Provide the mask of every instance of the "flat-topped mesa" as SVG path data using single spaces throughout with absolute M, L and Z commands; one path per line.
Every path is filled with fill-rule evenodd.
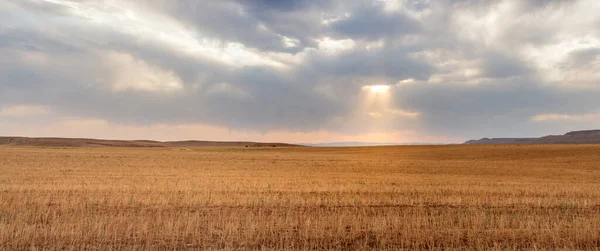
M 574 136 L 591 135 L 600 135 L 600 130 L 584 130 L 580 131 L 572 131 L 565 134 L 565 135 Z
M 569 132 L 563 135 L 550 135 L 542 137 L 536 138 L 483 138 L 479 140 L 470 140 L 465 142 L 464 144 L 600 144 L 600 130 L 583 130 L 579 131 L 575 131 Z

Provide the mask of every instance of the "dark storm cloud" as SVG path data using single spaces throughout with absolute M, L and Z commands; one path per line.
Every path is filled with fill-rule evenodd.
M 421 60 L 409 57 L 405 48 L 386 48 L 379 50 L 372 51 L 366 50 L 358 50 L 333 56 L 323 55 L 317 56 L 311 59 L 307 64 L 313 71 L 332 76 L 339 76 L 344 77 L 348 76 L 359 77 L 380 77 L 394 82 L 408 78 L 413 78 L 423 80 L 428 78 L 433 71 L 432 67 Z
M 342 115 L 348 112 L 348 108 L 342 104 L 331 102 L 315 92 L 309 83 L 299 81 L 298 77 L 278 74 L 263 68 L 248 67 L 234 72 L 230 83 L 246 92 L 248 97 L 240 99 L 225 99 L 217 97 L 211 97 L 206 103 L 209 107 L 209 116 L 229 125 L 233 124 L 237 127 L 249 127 L 262 130 L 274 129 L 273 126 L 288 128 L 299 131 L 318 128 L 326 123 L 328 119 L 337 115 Z
M 408 35 L 419 31 L 419 23 L 404 14 L 398 13 L 385 13 L 382 9 L 375 6 L 365 4 L 362 8 L 357 8 L 348 18 L 333 24 L 332 27 L 340 36 L 345 36 L 357 39 L 364 39 L 375 40 L 383 37 Z
M 3 86 L 3 88 L 11 88 L 10 92 L 0 94 L 3 102 L 16 104 L 20 103 L 50 105 L 62 112 L 81 117 L 98 117 L 125 124 L 147 124 L 158 123 L 167 124 L 190 123 L 200 123 L 263 131 L 283 128 L 299 131 L 316 129 L 330 117 L 344 113 L 344 107 L 322 98 L 311 90 L 302 85 L 273 74 L 266 73 L 264 69 L 241 69 L 221 78 L 228 81 L 230 85 L 243 91 L 244 96 L 240 97 L 230 95 L 206 94 L 202 89 L 174 96 L 162 96 L 151 93 L 127 92 L 113 93 L 101 83 L 89 86 L 86 78 L 70 79 L 52 73 L 34 69 L 17 71 L 19 67 L 9 68 L 2 67 L 13 74 L 6 76 L 19 83 L 18 86 Z M 81 73 L 89 76 L 102 74 L 88 70 Z M 210 83 L 203 88 L 210 89 L 217 84 Z M 81 70 L 72 65 L 74 70 Z M 67 80 L 69 85 L 63 84 Z
M 24 30 L 13 28 L 7 28 L 0 32 L 0 47 L 16 49 L 17 50 L 26 50 L 37 51 L 54 52 L 69 53 L 82 50 L 77 45 L 63 42 L 60 38 L 51 36 L 46 34 L 42 34 L 32 30 Z
M 562 67 L 567 69 L 580 68 L 584 68 L 592 65 L 597 62 L 600 63 L 600 47 L 594 47 L 590 48 L 579 49 L 569 52 L 568 56 L 561 66 Z
M 495 78 L 505 78 L 530 74 L 532 72 L 528 65 L 527 65 L 521 60 L 517 58 L 513 58 L 509 56 L 496 52 L 490 52 L 484 59 L 483 66 L 483 73 L 486 77 Z
M 86 34 L 72 34 L 79 36 L 86 36 L 88 40 L 52 40 L 49 35 L 37 32 L 33 27 L 21 27 L 10 32 L 4 32 L 0 40 L 4 48 L 10 49 L 6 56 L 12 60 L 0 61 L 2 78 L 0 85 L 4 91 L 0 95 L 3 104 L 30 104 L 49 105 L 61 112 L 82 117 L 102 118 L 121 123 L 134 124 L 163 123 L 167 124 L 188 123 L 201 123 L 257 130 L 285 128 L 292 130 L 302 130 L 315 129 L 330 117 L 344 112 L 344 107 L 328 101 L 313 91 L 312 86 L 302 82 L 296 76 L 285 75 L 268 67 L 233 67 L 190 56 L 157 43 L 142 41 L 123 33 L 92 26 Z M 138 60 L 175 72 L 189 91 L 173 96 L 140 92 L 113 92 L 110 87 L 111 75 L 111 62 L 101 63 L 107 60 L 97 51 L 109 53 L 113 52 L 131 54 Z M 224 82 L 244 93 L 245 99 L 209 92 L 212 88 Z M 32 52 L 38 53 L 50 61 L 43 64 L 33 65 L 24 58 Z M 63 49 L 73 47 L 75 42 L 88 50 Z M 71 35 L 67 32 L 60 35 Z
M 440 132 L 446 135 L 453 135 L 463 137 L 521 137 L 531 135 L 537 135 L 541 136 L 553 133 L 560 133 L 557 129 L 559 125 L 548 125 L 531 123 L 531 114 L 544 113 L 562 113 L 567 114 L 593 112 L 600 109 L 596 96 L 600 95 L 600 90 L 591 91 L 587 90 L 571 90 L 564 88 L 550 88 L 546 87 L 536 79 L 521 78 L 508 80 L 495 81 L 476 86 L 468 86 L 450 83 L 437 85 L 415 85 L 403 86 L 393 93 L 398 107 L 422 112 L 421 122 L 416 126 L 432 131 Z
M 194 123 L 265 132 L 271 130 L 312 131 L 323 129 L 361 132 L 370 127 L 369 120 L 354 118 L 365 85 L 390 84 L 391 101 L 395 110 L 419 113 L 418 118 L 398 116 L 388 119 L 392 130 L 415 130 L 427 134 L 465 137 L 537 135 L 564 128 L 565 124 L 532 123 L 531 116 L 553 113 L 575 114 L 600 112 L 598 88 L 574 89 L 581 76 L 575 73 L 590 74 L 586 83 L 595 81 L 599 50 L 593 19 L 590 24 L 574 15 L 534 22 L 535 16 L 598 8 L 591 2 L 573 1 L 400 1 L 398 9 L 389 12 L 381 1 L 190 1 L 142 1 L 127 5 L 118 2 L 74 1 L 67 4 L 25 0 L 0 4 L 0 107 L 20 104 L 49 106 L 58 114 L 136 125 Z M 538 50 L 569 45 L 572 40 L 584 45 L 569 50 L 557 65 L 540 65 Z M 498 19 L 490 24 L 496 33 L 463 21 L 462 16 L 473 13 L 483 22 L 488 14 L 511 16 L 509 20 Z M 559 78 L 547 80 L 548 69 L 569 73 Z M 582 26 L 563 28 L 562 18 Z M 330 52 L 321 47 L 326 38 L 334 45 Z M 231 41 L 241 45 L 230 51 L 225 49 Z M 189 36 L 177 35 L 178 29 L 189 31 Z M 170 26 L 159 26 L 164 20 L 175 22 Z M 219 41 L 216 45 L 204 43 L 205 39 Z
M 183 22 L 203 35 L 242 43 L 247 46 L 257 48 L 261 50 L 294 53 L 300 52 L 303 48 L 317 46 L 314 40 L 323 36 L 346 37 L 371 40 L 389 36 L 393 38 L 418 32 L 419 28 L 419 23 L 403 13 L 388 13 L 383 10 L 382 5 L 371 2 L 351 1 L 344 2 L 324 1 L 272 1 L 268 0 L 260 1 L 233 0 L 215 1 L 174 1 L 153 0 L 151 6 L 162 11 L 166 11 L 174 18 Z M 321 23 L 321 19 L 331 15 L 336 15 L 343 19 L 333 23 L 329 26 L 325 26 Z M 283 36 L 297 41 L 293 47 L 287 46 L 283 40 Z M 423 8 L 424 4 L 408 2 L 408 6 L 417 9 Z M 345 14 L 350 14 L 350 18 L 343 18 Z
M 320 15 L 317 8 L 326 6 L 326 1 L 234 1 L 230 0 L 218 1 L 173 1 L 155 0 L 148 3 L 144 2 L 139 4 L 160 11 L 165 11 L 175 19 L 183 22 L 192 29 L 205 36 L 242 43 L 247 46 L 269 51 L 277 51 L 295 53 L 300 51 L 305 47 L 314 45 L 310 34 L 320 31 L 319 22 Z M 299 41 L 293 46 L 286 46 L 283 40 L 283 36 Z
M 522 1 L 521 5 L 525 8 L 523 9 L 528 11 L 532 10 L 535 10 L 553 8 L 556 10 L 556 8 L 561 8 L 568 7 L 570 3 L 574 2 L 571 0 L 530 0 L 526 1 Z
M 331 1 L 325 0 L 238 0 L 236 1 L 248 7 L 248 9 L 261 12 L 265 10 L 270 11 L 272 10 L 277 11 L 289 12 L 304 9 L 308 7 L 316 5 L 321 7 L 325 7 L 331 4 Z

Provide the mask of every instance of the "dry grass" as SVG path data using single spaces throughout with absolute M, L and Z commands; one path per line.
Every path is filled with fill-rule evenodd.
M 600 249 L 600 145 L 524 145 L 520 146 L 425 146 L 350 148 L 199 148 L 193 149 L 165 148 L 159 149 L 137 148 L 32 148 L 0 147 L 0 250 L 23 249 L 120 249 L 133 250 L 160 249 L 404 249 Z

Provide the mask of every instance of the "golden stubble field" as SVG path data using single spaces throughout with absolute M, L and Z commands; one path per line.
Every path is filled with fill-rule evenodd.
M 600 145 L 503 145 L 499 146 L 419 146 L 344 148 L 74 148 L 0 147 L 0 250 L 111 249 L 134 250 L 163 249 L 256 249 L 279 250 L 334 249 L 558 249 L 600 250 Z

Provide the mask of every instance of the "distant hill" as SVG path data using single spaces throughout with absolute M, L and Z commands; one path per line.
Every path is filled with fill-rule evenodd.
M 584 130 L 582 131 L 575 131 L 569 132 L 563 135 L 550 135 L 538 138 L 484 138 L 477 140 L 470 140 L 465 142 L 464 144 L 600 144 L 600 130 Z
M 338 147 L 359 146 L 384 146 L 405 145 L 438 145 L 434 143 L 423 143 L 417 142 L 403 143 L 381 142 L 330 142 L 326 143 L 303 143 L 299 145 L 318 147 Z
M 31 146 L 44 146 L 67 147 L 93 147 L 97 146 L 120 147 L 199 147 L 206 146 L 217 147 L 217 146 L 228 147 L 296 147 L 301 145 L 297 145 L 282 143 L 245 142 L 245 141 L 234 142 L 224 141 L 169 141 L 165 142 L 146 140 L 109 140 L 97 139 L 75 138 L 40 138 L 18 137 L 0 137 L 0 145 Z

